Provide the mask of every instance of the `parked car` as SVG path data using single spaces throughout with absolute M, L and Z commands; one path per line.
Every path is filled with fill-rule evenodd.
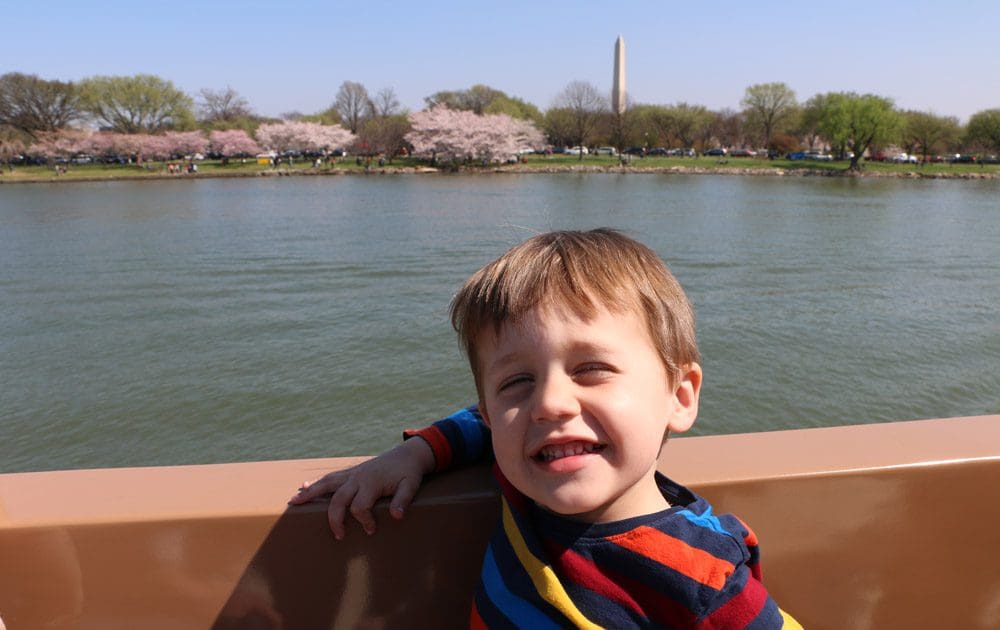
M 669 151 L 665 148 L 661 147 L 650 148 L 646 153 L 646 155 L 651 156 L 665 156 L 670 155 Z
M 597 147 L 594 151 L 594 155 L 602 155 L 617 156 L 618 152 L 616 148 L 608 146 Z
M 572 147 L 565 148 L 565 153 L 571 155 L 588 155 L 589 151 L 587 147 L 576 146 Z
M 955 154 L 950 160 L 951 163 L 976 163 L 976 157 L 972 155 Z
M 805 152 L 805 159 L 820 161 L 832 161 L 833 159 L 832 155 L 826 153 L 811 151 L 813 152 Z
M 703 156 L 726 156 L 728 153 L 727 149 L 723 148 L 718 148 L 714 149 L 710 149 L 703 152 Z
M 917 156 L 908 154 L 904 152 L 905 153 L 899 153 L 895 155 L 890 160 L 895 163 L 908 163 L 915 164 L 919 162 Z
M 732 157 L 755 157 L 757 152 L 753 150 L 743 149 L 735 149 L 728 154 Z
M 668 155 L 676 157 L 695 157 L 695 152 L 693 148 L 675 148 L 668 151 Z
M 795 161 L 802 160 L 806 159 L 806 152 L 802 151 L 794 151 L 796 152 L 791 152 L 786 155 L 786 159 Z
M 642 147 L 634 146 L 628 148 L 624 150 L 624 153 L 628 155 L 632 155 L 645 156 L 645 149 Z

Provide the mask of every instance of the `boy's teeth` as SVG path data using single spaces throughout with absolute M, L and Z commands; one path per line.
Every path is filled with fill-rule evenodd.
M 597 449 L 598 445 L 592 443 L 579 441 L 569 443 L 554 445 L 550 445 L 542 448 L 537 457 L 546 462 L 570 456 L 593 452 Z

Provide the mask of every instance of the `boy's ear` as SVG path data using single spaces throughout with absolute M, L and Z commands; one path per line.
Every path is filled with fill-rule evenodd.
M 669 432 L 680 433 L 689 430 L 693 424 L 697 416 L 699 401 L 700 390 L 702 382 L 702 370 L 699 364 L 692 363 L 683 368 L 681 375 L 674 386 L 672 406 L 667 428 Z

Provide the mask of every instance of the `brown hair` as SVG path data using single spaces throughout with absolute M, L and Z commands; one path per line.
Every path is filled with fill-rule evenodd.
M 482 399 L 481 368 L 477 351 L 477 340 L 490 326 L 497 335 L 505 323 L 514 324 L 538 306 L 563 306 L 586 321 L 602 306 L 612 312 L 638 311 L 643 314 L 652 340 L 671 379 L 677 379 L 683 368 L 699 360 L 693 311 L 682 288 L 656 253 L 646 246 L 609 227 L 586 231 L 555 231 L 537 235 L 512 248 L 471 276 L 451 302 L 451 320 L 468 357 L 479 394 Z

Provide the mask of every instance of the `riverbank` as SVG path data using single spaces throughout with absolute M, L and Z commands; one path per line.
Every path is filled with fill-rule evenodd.
M 249 163 L 200 162 L 198 172 L 171 172 L 165 164 L 157 163 L 140 166 L 88 164 L 63 167 L 57 171 L 48 166 L 26 166 L 2 171 L 0 184 L 87 182 L 127 180 L 185 180 L 219 178 L 313 176 L 437 174 L 459 172 L 465 174 L 512 174 L 609 173 L 713 175 L 797 177 L 883 177 L 909 179 L 954 179 L 967 180 L 1000 179 L 1000 165 L 946 164 L 910 165 L 869 162 L 862 171 L 849 171 L 846 163 L 807 163 L 785 160 L 717 160 L 706 158 L 682 159 L 661 159 L 649 158 L 622 165 L 614 158 L 588 157 L 581 163 L 575 158 L 535 156 L 523 163 L 491 166 L 430 167 L 423 161 L 404 159 L 379 167 L 367 167 L 350 162 L 327 164 L 318 167 L 306 162 L 276 167 Z

